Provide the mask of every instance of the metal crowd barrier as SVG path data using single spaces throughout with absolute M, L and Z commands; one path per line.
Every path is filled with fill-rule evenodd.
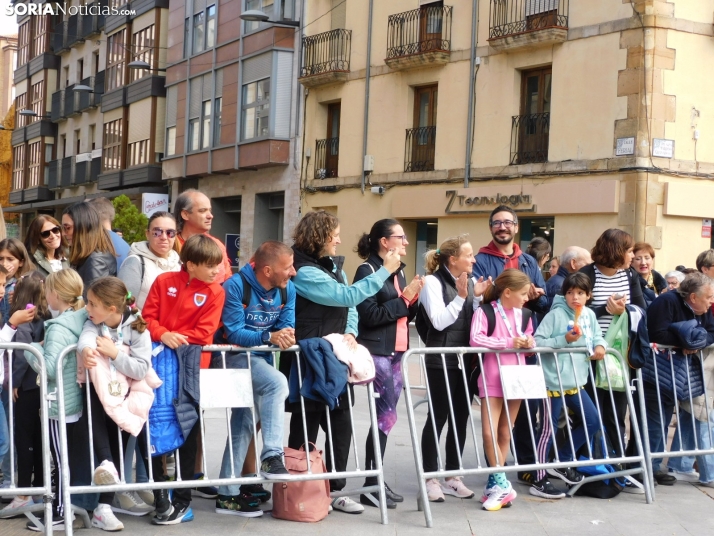
M 512 434 L 510 440 L 513 463 L 489 467 L 486 459 L 482 459 L 478 435 L 480 427 L 475 424 L 472 408 L 472 392 L 463 355 L 476 354 L 480 366 L 483 371 L 483 353 L 495 353 L 501 370 L 500 355 L 504 353 L 534 354 L 538 357 L 536 365 L 542 365 L 541 353 L 553 354 L 560 372 L 559 359 L 569 359 L 574 366 L 574 355 L 570 350 L 545 348 L 492 350 L 484 348 L 461 347 L 409 349 L 402 357 L 405 398 L 419 489 L 417 500 L 418 508 L 424 512 L 427 527 L 434 526 L 426 488 L 426 481 L 433 478 L 458 477 L 472 475 L 485 475 L 501 472 L 520 472 L 564 468 L 574 468 L 599 465 L 605 463 L 612 465 L 622 464 L 626 468 L 610 473 L 585 477 L 580 483 L 571 487 L 566 495 L 573 496 L 582 485 L 594 481 L 624 477 L 635 485 L 632 475 L 641 475 L 647 504 L 651 503 L 652 497 L 644 451 L 637 423 L 637 416 L 629 382 L 625 392 L 632 421 L 631 434 L 636 446 L 636 455 L 610 456 L 606 451 L 605 458 L 595 458 L 590 447 L 591 439 L 585 427 L 588 458 L 575 461 L 559 461 L 558 447 L 563 445 L 557 441 L 555 433 L 558 428 L 558 422 L 553 420 L 549 411 L 544 411 L 541 417 L 549 420 L 555 460 L 547 463 L 519 463 Z M 457 355 L 460 374 L 466 394 L 473 452 L 473 457 L 464 455 L 457 450 L 459 466 L 458 470 L 445 470 L 444 460 L 439 447 L 434 418 L 432 422 L 436 446 L 438 471 L 424 472 L 422 464 L 421 429 L 417 427 L 415 411 L 417 404 L 413 403 L 408 371 L 410 357 L 418 353 L 424 355 L 440 353 L 447 394 L 449 413 L 447 423 L 454 429 L 455 443 L 459 444 L 455 423 L 454 403 L 446 366 L 446 354 Z M 537 442 L 540 435 L 526 406 L 520 410 L 526 412 L 533 452 L 538 452 Z M 487 407 L 495 452 L 499 452 L 491 412 L 491 402 L 486 388 L 481 406 Z M 592 400 L 598 415 L 598 428 L 605 437 L 606 432 L 603 424 L 602 413 L 598 396 Z M 573 447 L 573 432 L 569 420 L 565 418 L 566 446 Z M 427 376 L 426 380 L 427 400 L 430 415 L 434 414 L 432 393 Z M 617 435 L 620 445 L 613 445 L 614 452 L 626 453 L 622 440 L 623 434 L 618 425 Z M 610 402 L 615 408 L 611 379 L 608 373 L 607 380 Z M 503 404 L 504 410 L 512 430 L 515 423 L 508 410 L 508 404 Z M 562 397 L 564 393 L 562 376 L 558 371 L 559 391 Z M 595 380 L 592 367 L 588 366 L 590 382 L 594 385 Z M 609 348 L 607 352 L 623 362 L 619 353 Z M 585 415 L 576 413 L 575 418 L 582 417 L 584 426 Z M 564 410 L 567 414 L 567 404 L 563 401 Z M 582 391 L 578 390 L 578 395 L 582 401 Z M 502 386 L 506 392 L 502 377 Z
M 119 433 L 120 465 L 118 469 L 121 482 L 116 485 L 71 485 L 70 481 L 63 378 L 59 373 L 57 379 L 58 387 L 59 423 L 62 463 L 62 488 L 64 504 L 71 505 L 71 495 L 87 493 L 118 492 L 202 487 L 211 486 L 254 484 L 273 484 L 279 482 L 291 482 L 376 477 L 378 485 L 331 492 L 334 497 L 378 492 L 381 524 L 388 524 L 383 470 L 380 456 L 375 456 L 376 469 L 361 469 L 355 434 L 355 424 L 352 406 L 352 398 L 348 389 L 350 420 L 355 461 L 355 471 L 338 472 L 334 468 L 326 473 L 312 473 L 309 455 L 307 459 L 307 474 L 291 475 L 279 480 L 273 479 L 269 480 L 260 476 L 244 477 L 234 475 L 234 456 L 231 440 L 231 405 L 217 405 L 215 395 L 210 407 L 224 407 L 226 412 L 227 441 L 231 463 L 231 476 L 227 478 L 204 478 L 200 480 L 182 480 L 179 469 L 180 465 L 179 451 L 175 451 L 176 461 L 176 480 L 156 483 L 153 479 L 152 458 L 148 458 L 147 472 L 149 481 L 144 483 L 127 483 L 125 479 L 125 457 L 120 429 Z M 220 352 L 225 369 L 226 352 L 239 352 L 247 354 L 248 371 L 250 368 L 250 356 L 252 352 L 269 353 L 273 354 L 273 366 L 277 363 L 276 355 L 281 351 L 267 347 L 247 348 L 225 345 L 204 346 L 203 351 Z M 366 386 L 374 452 L 380 452 L 375 400 L 377 396 L 371 383 Z M 241 386 L 251 393 L 250 402 L 243 407 L 250 407 L 253 420 L 253 435 L 256 458 L 256 474 L 260 475 L 259 468 L 260 458 L 258 447 L 260 435 L 256 433 L 256 417 L 252 397 L 252 384 L 249 375 L 244 375 Z M 88 388 L 86 389 L 90 440 L 90 474 L 94 474 L 95 464 L 92 436 L 91 407 Z M 203 444 L 203 473 L 207 474 L 206 446 L 204 417 L 202 404 L 199 413 L 200 433 Z M 58 358 L 57 370 L 62 370 L 64 359 L 77 348 L 75 344 L 63 350 Z M 70 508 L 65 508 L 65 526 L 67 536 L 73 536 Z M 309 445 L 303 398 L 300 397 L 305 444 Z M 86 527 L 91 526 L 86 511 L 72 505 L 72 510 L 79 513 Z M 282 352 L 294 352 L 300 371 L 300 346 L 294 346 Z M 327 435 L 331 438 L 329 407 L 325 405 L 328 425 Z M 147 419 L 146 428 L 147 448 L 150 444 L 149 423 Z M 299 385 L 302 386 L 302 374 L 299 373 Z M 331 456 L 334 462 L 334 454 L 331 450 Z
M 8 455 L 10 459 L 11 473 L 3 476 L 10 479 L 10 488 L 0 488 L 0 497 L 8 497 L 20 495 L 24 496 L 41 497 L 43 502 L 15 509 L 10 512 L 0 511 L 0 519 L 24 514 L 47 535 L 52 534 L 52 523 L 44 523 L 35 516 L 35 512 L 44 511 L 44 520 L 52 520 L 52 502 L 53 496 L 52 487 L 51 458 L 49 434 L 48 411 L 47 374 L 43 354 L 31 345 L 19 343 L 0 343 L 0 358 L 5 350 L 14 350 L 8 353 L 9 359 L 9 384 L 8 388 L 9 408 L 7 417 L 9 422 L 9 448 Z M 43 483 L 42 487 L 17 487 L 15 477 L 15 436 L 14 427 L 15 423 L 12 376 L 14 351 L 23 351 L 31 353 L 37 361 L 40 396 L 40 414 L 42 441 L 42 447 Z
M 642 368 L 637 371 L 639 406 L 640 412 L 638 416 L 641 424 L 646 464 L 651 476 L 651 491 L 654 496 L 654 461 L 661 465 L 662 458 L 669 458 L 669 466 L 674 458 L 714 456 L 714 401 L 706 388 L 708 375 L 714 374 L 712 368 L 714 357 L 708 355 L 714 351 L 714 345 L 695 352 L 688 357 L 691 364 L 686 367 L 686 397 L 680 400 L 677 394 L 676 383 L 675 361 L 684 359 L 682 351 L 671 346 L 653 344 L 653 364 L 655 383 L 644 380 Z M 701 374 L 704 390 L 703 394 L 697 397 L 692 397 L 692 373 L 696 369 Z M 669 366 L 661 371 L 656 358 L 657 352 L 666 354 Z M 676 424 L 671 448 L 668 448 L 670 423 L 674 417 Z M 656 394 L 657 408 L 652 408 L 652 394 Z M 705 412 L 706 421 L 694 414 Z M 649 391 L 650 399 L 649 406 L 646 399 L 645 391 Z M 706 465 L 706 460 L 700 460 L 699 466 Z M 704 366 L 708 356 L 709 370 Z M 667 390 L 665 382 L 670 382 L 671 387 Z M 662 449 L 655 447 L 653 443 L 664 446 Z M 710 462 L 714 468 L 714 457 Z M 714 472 L 709 476 L 714 480 Z M 706 469 L 699 467 L 700 472 Z M 674 448 L 678 442 L 679 448 Z M 695 407 L 696 402 L 699 412 Z

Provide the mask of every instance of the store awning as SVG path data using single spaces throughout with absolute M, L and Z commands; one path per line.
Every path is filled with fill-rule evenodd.
M 168 187 L 154 186 L 156 187 L 137 187 L 128 189 L 112 191 L 104 191 L 81 196 L 69 197 L 48 201 L 44 201 L 11 206 L 3 207 L 3 211 L 7 213 L 22 213 L 33 212 L 40 209 L 45 209 L 70 205 L 74 203 L 98 197 L 104 197 L 111 199 L 123 195 L 130 197 L 144 193 L 168 193 Z

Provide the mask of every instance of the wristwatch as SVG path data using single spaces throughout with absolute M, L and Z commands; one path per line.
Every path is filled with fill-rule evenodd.
M 267 331 L 263 331 L 262 334 L 261 339 L 264 344 L 268 344 L 270 342 L 271 334 L 266 330 Z

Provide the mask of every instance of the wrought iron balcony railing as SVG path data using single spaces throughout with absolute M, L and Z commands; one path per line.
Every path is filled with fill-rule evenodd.
M 436 126 L 406 129 L 405 158 L 404 172 L 430 171 L 434 170 L 435 150 Z
M 547 162 L 548 158 L 549 128 L 550 112 L 543 113 L 515 116 L 512 117 L 511 155 L 510 164 L 514 165 L 534 163 Z
M 338 177 L 339 143 L 339 137 L 317 140 L 316 139 L 315 162 L 315 179 L 321 179 Z
M 301 78 L 330 72 L 350 72 L 351 30 L 336 29 L 327 32 L 311 36 L 305 36 L 302 41 L 303 53 L 301 72 Z
M 551 28 L 568 28 L 568 18 L 569 0 L 491 0 L 490 9 L 489 39 L 496 39 L 507 36 Z
M 430 52 L 450 52 L 451 44 L 452 6 L 424 6 L 417 9 L 389 16 L 388 21 L 387 60 L 407 56 L 423 54 Z

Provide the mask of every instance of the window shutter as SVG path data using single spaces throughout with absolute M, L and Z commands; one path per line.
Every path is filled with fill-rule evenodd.
M 169 127 L 176 126 L 178 87 L 176 86 L 172 86 L 167 89 L 166 106 L 166 126 Z
M 194 0 L 193 3 L 193 14 L 197 14 L 201 12 L 205 9 L 206 1 L 204 0 Z
M 129 122 L 128 143 L 150 139 L 151 135 L 150 127 L 151 123 L 150 119 L 152 115 L 152 99 L 144 99 L 129 106 Z
M 215 97 L 217 98 L 222 97 L 223 79 L 223 73 L 224 73 L 223 69 L 220 69 L 215 72 Z
M 277 74 L 276 76 L 274 104 L 272 102 L 270 107 L 274 106 L 275 128 L 274 135 L 277 137 L 286 138 L 290 137 L 291 104 L 292 86 L 292 58 L 293 54 L 289 52 L 277 52 Z
M 203 74 L 202 87 L 202 95 L 201 100 L 204 101 L 212 99 L 213 89 L 213 73 L 209 73 L 204 75 Z
M 243 62 L 243 78 L 242 83 L 245 84 L 258 80 L 270 77 L 272 68 L 272 54 L 270 52 L 253 57 Z
M 346 29 L 346 0 L 332 0 L 331 23 L 331 29 Z
M 189 119 L 195 119 L 200 117 L 202 84 L 202 78 L 198 77 L 190 80 L 189 113 Z

